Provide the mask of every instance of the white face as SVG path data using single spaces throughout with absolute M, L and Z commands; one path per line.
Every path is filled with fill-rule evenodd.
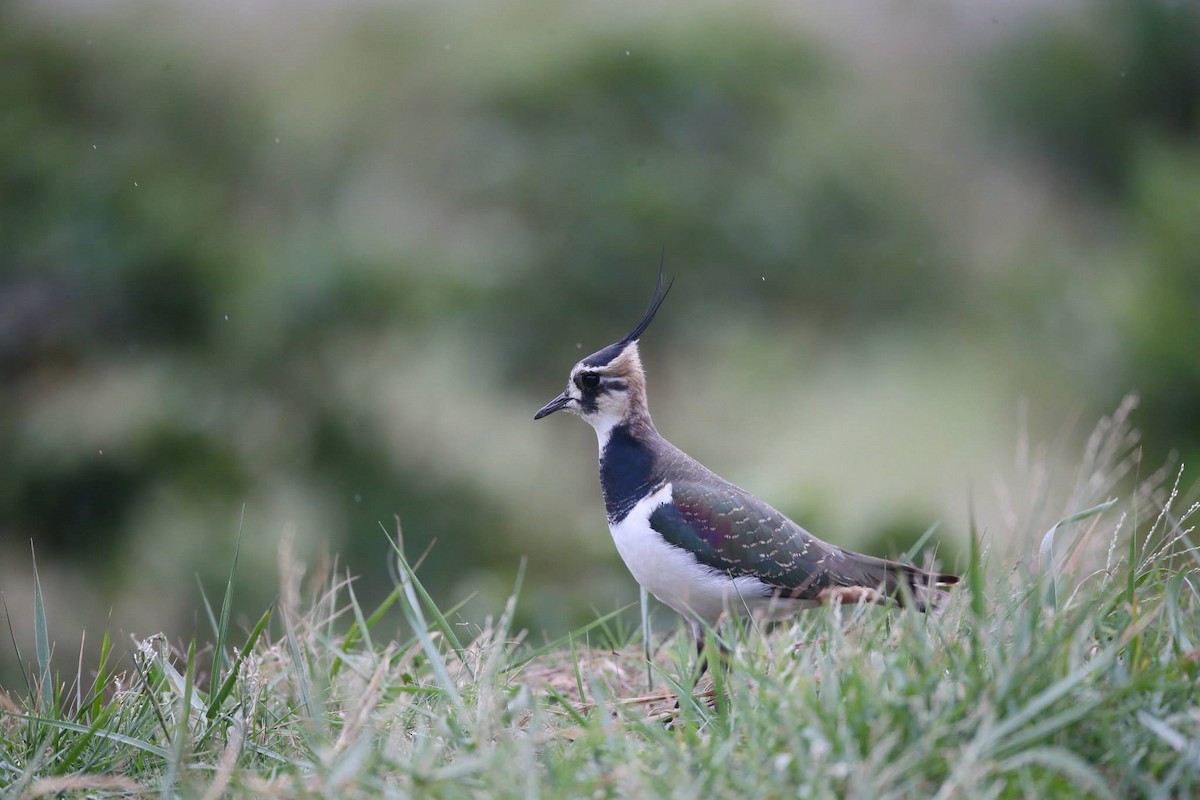
M 624 418 L 629 408 L 629 381 L 612 373 L 610 369 L 592 367 L 581 362 L 572 369 L 566 392 L 568 402 L 564 409 L 581 417 L 599 431 L 608 431 Z
M 630 343 L 620 353 L 598 366 L 595 355 L 578 362 L 572 369 L 566 390 L 534 415 L 538 419 L 559 410 L 565 410 L 581 417 L 594 427 L 603 442 L 609 431 L 627 417 L 634 403 L 644 404 L 644 379 L 636 343 Z

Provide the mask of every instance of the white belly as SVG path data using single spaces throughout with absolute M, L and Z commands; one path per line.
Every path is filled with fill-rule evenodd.
M 665 541 L 649 524 L 649 518 L 655 509 L 671 501 L 672 485 L 667 483 L 662 489 L 638 502 L 623 520 L 610 528 L 617 550 L 635 579 L 660 601 L 682 614 L 714 625 L 726 608 L 739 611 L 756 610 L 771 601 L 764 596 L 767 586 L 753 577 L 732 578 L 698 562 L 694 555 Z

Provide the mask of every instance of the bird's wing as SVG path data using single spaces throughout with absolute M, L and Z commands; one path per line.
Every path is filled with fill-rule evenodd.
M 831 585 L 845 585 L 832 570 L 844 560 L 846 552 L 815 537 L 766 503 L 730 483 L 705 481 L 703 485 L 687 482 L 672 483 L 671 501 L 655 510 L 650 517 L 650 526 L 668 542 L 693 553 L 700 563 L 735 577 L 750 576 L 758 579 L 775 591 L 782 591 L 797 599 L 814 598 Z
M 650 526 L 668 542 L 692 552 L 700 563 L 734 577 L 749 576 L 761 580 L 768 592 L 796 599 L 822 599 L 826 592 L 848 587 L 882 591 L 882 595 L 902 605 L 913 604 L 919 611 L 938 603 L 947 588 L 960 580 L 953 574 L 931 573 L 913 566 L 849 551 L 820 540 L 761 500 L 727 481 L 709 479 L 702 482 L 683 481 L 672 484 L 672 501 L 656 509 L 650 516 Z M 879 594 L 867 595 L 877 603 Z

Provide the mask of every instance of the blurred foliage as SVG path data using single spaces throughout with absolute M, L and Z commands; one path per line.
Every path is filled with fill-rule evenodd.
M 1161 446 L 1200 447 L 1200 212 L 1200 5 L 1170 1 L 1104 0 L 1084 14 L 1060 15 L 1049 21 L 1039 16 L 1022 35 L 993 55 L 984 76 L 985 98 L 1006 129 L 1020 137 L 1055 175 L 1078 182 L 1074 195 L 1104 206 L 1103 217 L 1126 238 L 1111 263 L 1097 265 L 1101 278 L 1112 286 L 1107 292 L 1116 339 L 1112 360 L 1104 364 L 1103 383 L 1132 386 L 1143 394 L 1150 433 Z
M 1101 0 L 1086 14 L 1061 15 L 1050 22 L 1039 16 L 1028 31 L 994 55 L 989 83 L 990 107 L 1012 123 L 1015 129 L 1034 143 L 1054 165 L 1107 190 L 1127 196 L 1138 170 L 1137 155 L 1147 138 L 1160 138 L 1191 147 L 1200 131 L 1200 61 L 1200 10 L 1196 4 L 1166 0 Z
M 892 121 L 853 49 L 774 10 L 710 10 L 665 17 L 613 10 L 587 21 L 548 6 L 521 13 L 471 5 L 458 15 L 437 7 L 271 10 L 278 23 L 119 5 L 103 12 L 0 10 L 0 552 L 19 553 L 31 538 L 41 555 L 79 568 L 110 604 L 135 580 L 169 627 L 193 617 L 190 576 L 218 587 L 227 571 L 243 503 L 253 520 L 245 536 L 252 570 L 270 570 L 279 529 L 295 525 L 304 553 L 339 552 L 369 596 L 386 590 L 380 529 L 400 514 L 411 553 L 431 548 L 422 574 L 453 603 L 468 586 L 503 597 L 520 556 L 530 558 L 528 624 L 550 628 L 579 620 L 624 575 L 602 534 L 599 504 L 577 510 L 571 483 L 541 483 L 591 465 L 545 454 L 528 416 L 559 387 L 573 358 L 623 333 L 642 306 L 661 250 L 680 284 L 655 330 L 654 379 L 668 385 L 681 365 L 738 359 L 745 371 L 720 383 L 773 380 L 810 366 L 807 348 L 828 353 L 920 332 L 915 349 L 942 338 L 1030 363 L 1030 375 L 1066 372 L 1097 414 L 1131 388 L 1144 393 L 1147 432 L 1161 445 L 1200 450 L 1200 204 L 1200 27 L 1193 4 L 1113 0 L 1069 14 L 1029 16 L 977 58 L 965 48 L 937 91 L 978 92 L 981 120 Z M 963 202 L 929 203 L 931 172 L 951 173 L 952 191 L 968 196 L 983 165 L 946 152 L 936 169 L 914 156 L 921 124 L 945 126 L 957 138 L 1018 143 L 1002 164 L 1050 164 L 1022 179 L 1094 214 L 1050 218 L 1053 237 L 985 269 L 961 238 Z M 898 506 L 872 545 L 892 552 L 916 541 L 936 510 Z M 838 515 L 824 498 L 778 497 L 772 502 L 836 529 Z M 247 607 L 260 608 L 273 581 L 243 588 Z
M 618 309 L 631 308 L 630 286 L 642 291 L 657 245 L 664 242 L 670 262 L 731 315 L 767 313 L 802 317 L 817 325 L 869 326 L 939 307 L 947 297 L 954 276 L 935 246 L 929 224 L 908 204 L 875 135 L 853 131 L 849 111 L 839 103 L 848 80 L 829 55 L 807 41 L 753 23 L 724 21 L 720 26 L 660 41 L 661 30 L 610 33 L 582 43 L 552 75 L 526 75 L 481 97 L 450 157 L 460 171 L 455 182 L 466 202 L 513 216 L 530 239 L 544 243 L 543 269 L 567 297 L 589 297 L 589 304 L 570 310 L 575 323 L 598 328 Z M 506 346 L 539 359 L 557 352 L 558 342 L 545 333 L 564 327 L 563 306 L 550 304 L 534 307 Z M 491 308 L 503 315 L 527 295 L 529 286 L 514 282 L 502 288 Z M 774 288 L 767 297 L 745 274 L 762 275 Z

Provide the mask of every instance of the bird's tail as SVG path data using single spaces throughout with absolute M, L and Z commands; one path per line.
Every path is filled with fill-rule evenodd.
M 834 579 L 838 587 L 867 593 L 861 598 L 878 602 L 891 602 L 923 612 L 937 608 L 947 595 L 947 590 L 959 582 L 960 577 L 953 574 L 932 572 L 910 565 L 870 556 L 847 552 Z

